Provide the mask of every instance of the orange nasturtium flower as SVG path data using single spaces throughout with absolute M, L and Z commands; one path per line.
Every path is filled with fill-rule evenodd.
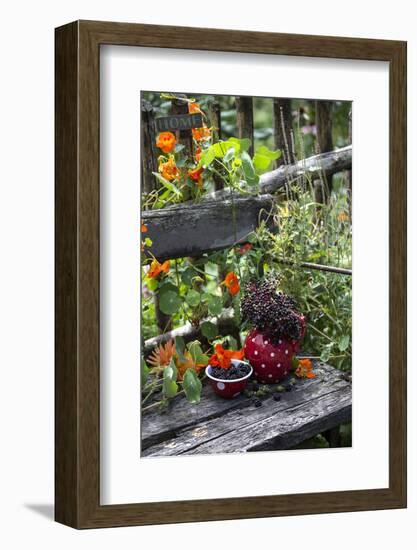
M 146 233 L 148 230 L 147 226 L 143 221 L 141 224 L 141 233 Z
M 195 153 L 195 158 L 198 163 L 201 160 L 202 150 L 200 146 L 198 146 Z
M 206 126 L 204 126 L 200 128 L 193 128 L 192 131 L 193 136 L 196 141 L 200 141 L 205 139 L 209 139 L 211 136 L 211 129 Z
M 200 186 L 201 186 L 202 182 L 202 176 L 203 168 L 197 169 L 198 168 L 194 168 L 196 169 L 188 170 L 188 176 L 193 180 Z
M 313 369 L 313 365 L 311 360 L 309 359 L 299 359 L 299 363 L 297 368 L 295 371 L 295 375 L 299 378 L 315 378 L 315 374 L 312 369 Z
M 155 278 L 157 277 L 162 273 L 168 274 L 170 267 L 170 261 L 168 260 L 161 264 L 155 258 L 152 262 L 150 267 L 147 273 L 147 277 L 150 278 Z
M 158 170 L 162 177 L 169 181 L 171 181 L 178 177 L 179 171 L 176 165 L 174 157 L 170 156 L 166 162 L 160 162 Z
M 237 351 L 229 350 L 224 349 L 220 343 L 215 346 L 215 354 L 213 354 L 209 360 L 209 365 L 219 367 L 226 369 L 230 368 L 232 359 L 242 360 L 244 356 L 244 350 L 242 349 Z
M 156 146 L 161 149 L 164 153 L 170 153 L 174 148 L 176 144 L 176 139 L 175 135 L 171 132 L 161 132 L 158 136 L 156 142 Z
M 202 113 L 201 109 L 199 104 L 194 102 L 195 103 L 189 103 L 188 106 L 188 110 L 190 114 L 195 113 Z
M 221 284 L 226 286 L 228 289 L 231 295 L 234 296 L 240 291 L 240 287 L 239 280 L 237 276 L 234 272 L 229 272 L 226 276 L 224 280 Z

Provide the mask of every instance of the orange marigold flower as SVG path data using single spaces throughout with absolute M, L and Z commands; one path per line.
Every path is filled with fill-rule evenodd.
M 244 356 L 244 351 L 243 349 L 235 351 L 231 350 L 224 349 L 220 343 L 215 346 L 215 354 L 213 354 L 209 360 L 209 365 L 219 367 L 226 369 L 230 368 L 233 359 L 242 360 Z
M 240 286 L 238 277 L 237 276 L 234 272 L 229 272 L 226 276 L 224 280 L 221 284 L 226 286 L 232 296 L 236 295 L 240 290 Z
M 156 142 L 156 146 L 161 149 L 164 153 L 170 153 L 174 148 L 176 144 L 176 139 L 175 135 L 171 132 L 161 132 L 158 136 Z
M 203 184 L 202 183 L 202 176 L 203 168 L 198 169 L 196 168 L 188 171 L 188 176 L 193 180 L 199 185 Z
M 176 351 L 175 344 L 171 339 L 164 344 L 162 344 L 154 348 L 154 349 L 146 361 L 153 367 L 163 367 L 168 365 L 173 357 Z
M 196 141 L 200 141 L 202 140 L 209 139 L 211 136 L 211 129 L 206 126 L 204 126 L 200 128 L 193 128 L 192 131 L 193 136 Z
M 155 278 L 157 277 L 162 273 L 168 274 L 170 267 L 170 261 L 168 260 L 161 264 L 155 259 L 154 259 L 151 264 L 149 271 L 147 273 L 147 277 L 150 278 Z
M 148 228 L 146 224 L 142 222 L 141 225 L 141 233 L 146 233 L 148 230 Z
M 195 113 L 202 113 L 201 109 L 199 104 L 194 102 L 195 103 L 189 103 L 188 106 L 188 110 L 190 114 Z
M 199 162 L 201 160 L 202 150 L 200 146 L 198 146 L 196 150 L 195 157 L 196 161 Z
M 171 181 L 178 177 L 179 173 L 179 171 L 175 163 L 174 157 L 170 156 L 168 160 L 165 162 L 161 162 L 159 165 L 158 170 L 159 172 L 166 180 Z
M 313 365 L 311 360 L 309 359 L 299 359 L 298 366 L 296 370 L 295 371 L 295 375 L 299 378 L 315 378 L 316 375 L 313 371 Z

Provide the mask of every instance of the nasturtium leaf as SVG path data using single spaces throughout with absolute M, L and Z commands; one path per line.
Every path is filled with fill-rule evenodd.
M 148 279 L 146 282 L 146 286 L 150 291 L 154 291 L 158 288 L 159 284 L 158 280 L 156 279 Z
M 259 177 L 256 173 L 253 165 L 252 160 L 246 151 L 241 154 L 242 163 L 242 167 L 245 178 L 248 185 L 256 185 L 259 181 Z
M 178 390 L 178 384 L 176 383 L 177 377 L 177 368 L 172 358 L 170 364 L 164 369 L 163 374 L 163 387 L 162 387 L 164 395 L 169 398 L 175 396 Z
M 207 167 L 208 166 L 212 163 L 216 156 L 213 146 L 210 146 L 207 150 L 202 153 L 200 161 L 198 166 L 200 167 L 203 166 Z
M 157 172 L 153 172 L 153 173 L 159 182 L 167 189 L 173 193 L 178 196 L 181 196 L 181 193 L 177 187 L 171 182 L 167 180 L 158 173 Z
M 212 145 L 215 155 L 215 157 L 219 158 L 223 158 L 227 152 L 230 148 L 234 147 L 234 143 L 229 140 L 225 141 L 220 141 Z M 236 147 L 235 145 L 235 149 L 236 151 Z
M 182 282 L 186 285 L 190 287 L 192 286 L 193 279 L 196 275 L 196 271 L 192 268 L 188 268 L 183 271 L 183 272 L 181 276 Z
M 144 242 L 145 246 L 150 247 L 151 247 L 153 243 L 152 239 L 151 239 L 148 237 L 147 236 L 144 240 Z
M 350 336 L 348 335 L 344 335 L 339 339 L 338 346 L 340 351 L 342 352 L 347 350 L 349 346 L 350 342 Z
M 279 150 L 274 151 L 270 149 L 264 145 L 263 145 L 258 148 L 253 158 L 253 163 L 255 170 L 257 174 L 261 174 L 267 171 L 273 161 L 281 157 L 281 151 Z
M 227 151 L 223 158 L 224 162 L 228 162 L 232 160 L 234 158 L 235 154 L 235 149 L 234 147 L 230 147 Z
M 202 385 L 201 381 L 196 373 L 193 369 L 187 369 L 184 375 L 183 383 L 183 387 L 188 402 L 194 404 L 199 404 L 201 397 Z
M 238 348 L 238 343 L 237 341 L 233 336 L 229 335 L 227 336 L 227 340 L 229 344 L 229 349 L 236 351 Z
M 192 289 L 190 289 L 185 297 L 185 299 L 188 305 L 192 307 L 196 307 L 200 302 L 200 293 Z
M 231 137 L 228 141 L 232 143 L 236 149 L 236 145 L 239 145 L 238 146 L 237 150 L 241 152 L 247 152 L 249 149 L 251 144 L 251 140 L 248 138 L 244 138 L 240 139 L 235 137 Z
M 176 313 L 180 307 L 182 303 L 181 299 L 177 293 L 170 290 L 166 290 L 168 291 L 161 293 L 159 299 L 159 307 L 162 312 L 167 315 L 172 315 Z
M 169 291 L 179 294 L 179 290 L 177 286 L 172 283 L 168 282 L 164 282 L 164 283 L 160 285 L 159 290 L 159 294 L 160 296 L 166 292 Z
M 211 297 L 211 294 L 207 293 L 209 292 L 204 292 L 201 296 L 201 300 L 203 303 L 207 303 Z
M 208 356 L 204 354 L 201 348 L 200 344 L 198 340 L 197 340 L 188 344 L 187 348 L 189 352 L 194 363 L 195 364 L 203 365 L 207 365 L 209 360 Z
M 210 295 L 210 296 L 207 301 L 209 313 L 214 316 L 220 315 L 222 311 L 223 307 L 223 303 L 221 297 L 213 295 Z
M 206 321 L 201 324 L 201 331 L 204 337 L 211 341 L 212 340 L 218 335 L 218 331 L 217 326 L 213 323 L 209 321 Z
M 175 349 L 180 361 L 186 361 L 186 359 L 184 355 L 185 347 L 185 343 L 183 337 L 179 336 L 175 336 Z
M 142 387 L 144 386 L 147 380 L 148 375 L 150 371 L 150 370 L 147 365 L 145 360 L 142 356 L 141 361 L 141 381 Z
M 327 363 L 330 357 L 330 350 L 327 346 L 326 348 L 324 348 L 320 356 L 320 360 L 324 363 Z

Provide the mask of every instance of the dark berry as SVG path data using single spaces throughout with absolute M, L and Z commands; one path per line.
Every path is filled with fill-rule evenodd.
M 272 343 L 278 344 L 280 338 L 285 338 L 295 340 L 300 338 L 302 331 L 302 324 L 300 316 L 296 309 L 296 304 L 293 298 L 277 291 L 277 281 L 272 278 L 261 282 L 250 282 L 246 285 L 244 295 L 241 304 L 241 308 L 242 318 L 265 335 L 270 338 Z

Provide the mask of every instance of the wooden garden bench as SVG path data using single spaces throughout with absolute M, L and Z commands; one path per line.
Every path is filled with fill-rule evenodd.
M 298 380 L 291 390 L 280 393 L 280 399 L 276 401 L 271 394 L 262 398 L 262 406 L 256 407 L 252 399 L 242 395 L 228 401 L 215 395 L 209 384 L 204 384 L 201 402 L 197 405 L 190 405 L 183 396 L 174 398 L 165 414 L 153 409 L 144 413 L 142 420 L 142 444 L 141 455 L 145 457 L 244 452 L 263 450 L 280 450 L 289 449 L 318 434 L 336 427 L 351 420 L 352 389 L 350 380 L 341 372 L 326 364 L 316 363 L 314 370 L 317 378 Z

